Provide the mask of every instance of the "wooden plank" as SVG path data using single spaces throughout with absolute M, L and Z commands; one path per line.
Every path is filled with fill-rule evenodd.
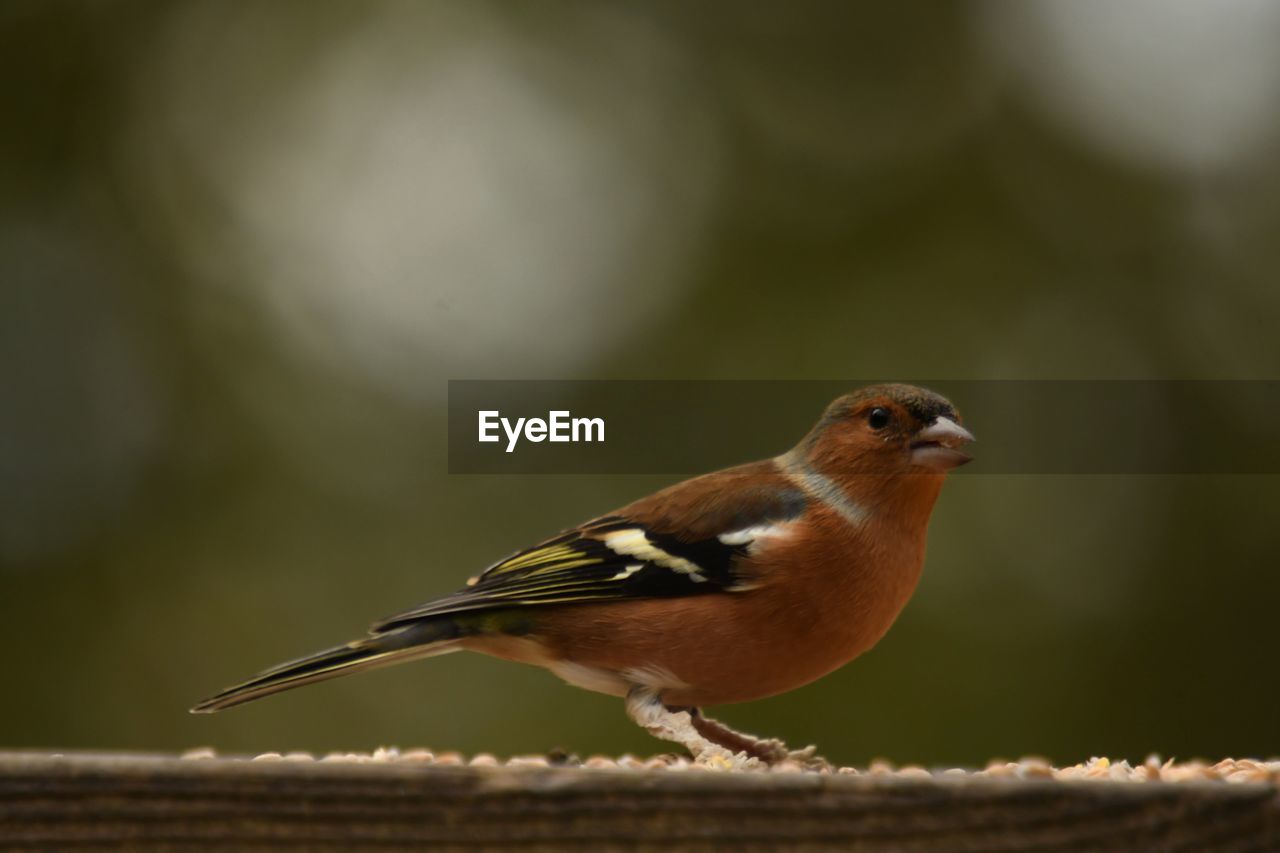
M 416 765 L 405 762 L 378 763 L 206 760 L 151 756 L 0 753 L 0 843 L 7 849 L 76 849 L 113 847 L 166 850 L 378 849 L 387 850 L 517 847 L 524 850 L 719 849 L 731 844 L 746 849 L 854 849 L 862 851 L 1023 850 L 1280 850 L 1280 788 L 1272 784 L 1065 781 L 967 776 L 904 777 L 894 776 Z

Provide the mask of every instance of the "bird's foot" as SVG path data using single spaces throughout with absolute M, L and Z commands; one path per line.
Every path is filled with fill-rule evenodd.
M 769 761 L 770 766 L 788 763 L 798 765 L 800 769 L 819 772 L 834 772 L 837 767 L 823 757 L 817 754 L 817 747 L 813 744 L 797 750 L 789 750 L 783 742 L 775 741 L 781 748 L 781 756 Z
M 684 746 L 694 758 L 695 764 L 712 769 L 725 770 L 757 769 L 766 766 L 759 758 L 742 749 L 735 749 L 732 744 L 717 743 L 702 736 L 695 725 L 695 712 L 691 709 L 668 708 L 662 704 L 654 692 L 642 689 L 634 689 L 626 696 L 626 705 L 629 716 L 656 737 Z
M 697 765 L 714 769 L 729 770 L 763 769 L 776 766 L 804 770 L 832 772 L 835 767 L 816 754 L 816 747 L 810 746 L 800 750 L 790 750 L 782 740 L 760 738 L 739 732 L 703 715 L 697 708 L 664 706 L 655 692 L 637 687 L 626 696 L 626 708 L 631 718 L 656 737 L 682 745 L 691 753 Z
M 817 746 L 810 745 L 802 749 L 790 749 L 784 741 L 772 739 L 760 739 L 745 748 L 748 753 L 770 767 L 786 764 L 794 765 L 803 770 L 832 772 L 836 767 L 817 753 Z
M 804 770 L 833 772 L 835 768 L 831 763 L 817 754 L 816 746 L 809 746 L 799 750 L 791 750 L 784 741 L 772 738 L 760 738 L 734 730 L 719 722 L 694 711 L 692 722 L 697 731 L 707 740 L 732 752 L 736 751 L 758 760 L 762 765 L 771 767 L 786 764 L 794 765 Z
M 750 755 L 744 751 L 735 752 L 712 744 L 709 744 L 694 756 L 694 763 L 699 766 L 714 770 L 732 771 L 737 770 L 757 770 L 767 768 L 767 763 L 756 757 Z

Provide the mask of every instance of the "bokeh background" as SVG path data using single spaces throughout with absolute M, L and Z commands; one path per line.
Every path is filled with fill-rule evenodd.
M 371 620 L 438 594 L 516 547 L 667 483 L 663 477 L 448 476 L 444 437 L 448 378 L 1276 378 L 1280 359 L 1280 4 L 1266 0 L 846 3 L 116 2 L 0 1 L 0 627 L 5 675 L 0 741 L 6 747 L 361 751 L 382 744 L 482 751 L 660 752 L 611 699 L 567 688 L 542 671 L 461 654 L 319 685 L 213 717 L 188 717 L 191 702 L 268 664 L 355 636 Z M 810 687 L 717 715 L 749 729 L 821 745 L 833 760 L 979 764 L 991 757 L 1269 756 L 1279 752 L 1277 477 L 973 476 L 949 484 L 933 520 L 930 558 L 920 591 L 887 640 L 859 662 Z M 741 424 L 725 432 L 744 460 L 774 453 Z M 1182 418 L 1247 417 L 1247 413 L 1187 411 Z

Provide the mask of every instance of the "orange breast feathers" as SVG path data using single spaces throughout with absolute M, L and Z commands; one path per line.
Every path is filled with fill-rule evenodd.
M 797 521 L 780 524 L 747 559 L 744 573 L 753 578 L 752 588 L 729 594 L 580 605 L 550 609 L 540 614 L 535 634 L 518 649 L 483 649 L 491 654 L 534 662 L 536 658 L 558 661 L 553 670 L 582 687 L 622 695 L 626 683 L 641 680 L 655 684 L 667 704 L 696 706 L 735 703 L 778 694 L 818 679 L 868 650 L 884 635 L 915 589 L 924 559 L 927 511 L 917 530 L 902 530 L 903 514 L 878 519 L 874 514 L 855 526 L 833 509 L 818 506 Z M 592 670 L 625 674 L 611 690 L 608 678 L 589 683 Z

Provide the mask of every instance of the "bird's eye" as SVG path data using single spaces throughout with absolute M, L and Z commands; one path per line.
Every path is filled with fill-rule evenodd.
M 869 412 L 868 417 L 868 424 L 874 430 L 880 430 L 884 428 L 889 424 L 891 417 L 890 412 L 886 409 L 882 407 L 876 407 Z

